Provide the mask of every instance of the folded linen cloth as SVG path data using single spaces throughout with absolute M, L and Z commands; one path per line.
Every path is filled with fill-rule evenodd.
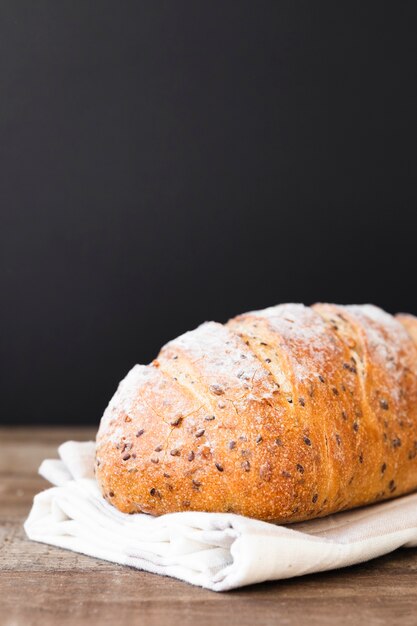
M 281 579 L 338 568 L 365 561 L 390 552 L 399 547 L 417 547 L 417 494 L 316 520 L 284 527 L 231 514 L 192 512 L 173 513 L 155 517 L 144 514 L 129 515 L 120 512 L 103 499 L 94 477 L 94 443 L 69 441 L 59 447 L 60 460 L 44 460 L 38 472 L 55 486 L 35 496 L 32 509 L 24 527 L 30 539 L 155 573 L 170 576 L 216 591 L 223 591 L 263 581 Z

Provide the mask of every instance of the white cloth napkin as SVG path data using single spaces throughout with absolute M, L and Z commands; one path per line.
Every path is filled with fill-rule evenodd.
M 61 445 L 58 451 L 61 460 L 44 460 L 38 472 L 55 486 L 35 496 L 32 509 L 24 526 L 29 539 L 61 547 L 95 557 L 176 578 L 217 591 L 223 591 L 267 580 L 282 579 L 352 565 L 390 552 L 399 547 L 417 547 L 417 493 L 384 503 L 288 527 L 279 526 L 235 515 L 198 512 L 183 512 L 154 517 L 144 514 L 127 515 L 118 511 L 103 499 L 94 478 L 94 442 L 69 442 Z

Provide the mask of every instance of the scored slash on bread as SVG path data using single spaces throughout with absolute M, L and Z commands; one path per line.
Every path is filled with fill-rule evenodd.
M 129 513 L 143 512 L 155 515 L 188 510 L 231 512 L 260 519 L 290 522 L 305 520 L 400 495 L 417 488 L 417 318 L 404 314 L 394 317 L 371 305 L 352 306 L 284 304 L 235 317 L 223 325 L 210 321 L 168 343 L 149 366 L 136 365 L 121 383 L 103 415 L 97 437 L 96 476 L 104 497 L 121 511 Z

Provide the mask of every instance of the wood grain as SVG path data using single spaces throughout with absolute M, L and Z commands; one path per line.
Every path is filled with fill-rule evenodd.
M 268 583 L 220 594 L 193 587 L 181 582 L 101 561 L 27 540 L 22 527 L 34 494 L 48 485 L 36 473 L 42 458 L 55 457 L 58 443 L 71 438 L 83 440 L 93 437 L 94 432 L 86 429 L 4 429 L 0 431 L 0 626 L 41 626 L 99 624 L 104 626 L 122 623 L 162 626 L 174 624 L 178 626 L 220 624 L 247 626 L 268 624 L 298 626 L 308 621 L 309 626 L 324 625 L 365 624 L 369 626 L 400 623 L 406 626 L 416 624 L 415 609 L 417 602 L 417 550 L 403 550 L 368 563 L 338 571 L 313 575 L 287 581 Z

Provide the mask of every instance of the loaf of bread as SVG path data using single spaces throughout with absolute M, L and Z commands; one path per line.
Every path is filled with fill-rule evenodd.
M 149 366 L 136 365 L 121 383 L 103 416 L 97 437 L 96 476 L 104 497 L 122 512 L 144 512 L 154 515 L 182 511 L 231 512 L 264 520 L 286 523 L 314 518 L 408 493 L 417 487 L 417 318 L 410 315 L 393 316 L 372 305 L 342 306 L 322 303 L 309 307 L 299 304 L 285 304 L 238 316 L 223 325 L 210 321 L 168 343 Z

